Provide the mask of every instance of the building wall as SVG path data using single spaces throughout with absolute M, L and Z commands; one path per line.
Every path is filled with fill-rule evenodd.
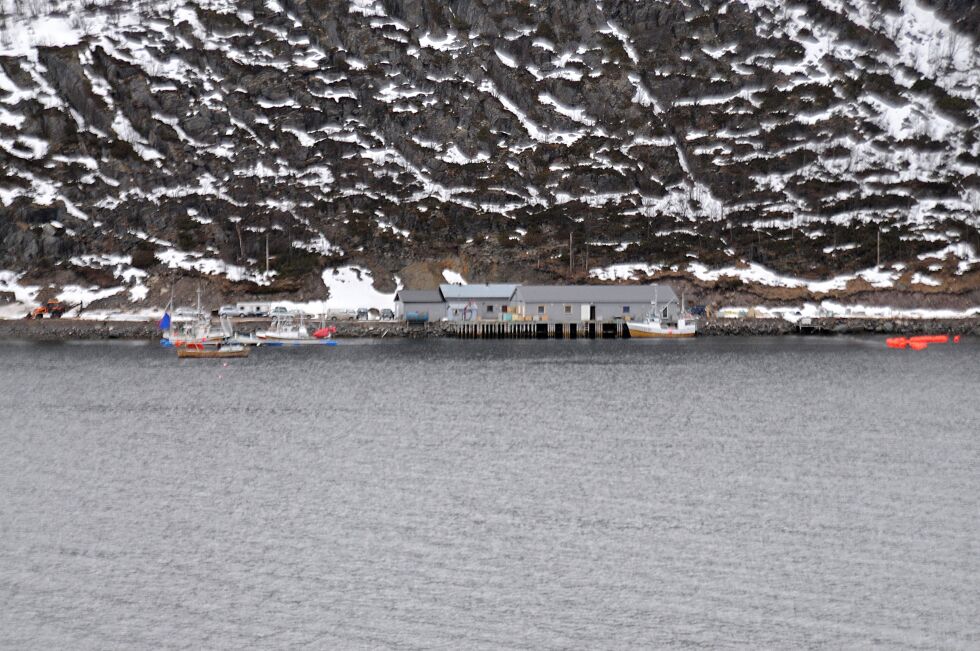
M 471 303 L 475 305 L 476 311 L 474 318 L 464 320 L 476 321 L 498 321 L 503 320 L 501 315 L 505 313 L 502 308 L 507 305 L 508 312 L 512 313 L 514 308 L 507 299 L 480 299 L 471 301 L 454 300 L 447 303 L 447 316 L 450 320 L 457 321 L 464 321 L 463 310 L 455 306 L 463 306 Z M 488 305 L 493 307 L 492 313 L 487 311 Z
M 540 316 L 538 310 L 539 305 L 544 305 L 545 320 L 554 323 L 577 323 L 589 320 L 589 306 L 595 305 L 595 317 L 597 321 L 611 322 L 618 318 L 631 321 L 644 319 L 652 307 L 649 302 L 633 303 L 537 303 L 519 304 L 515 306 L 518 312 L 528 317 L 536 318 Z M 675 318 L 678 310 L 672 303 L 668 308 L 668 317 Z M 565 313 L 565 305 L 571 306 L 571 313 Z M 629 308 L 628 313 L 624 312 L 624 306 Z M 668 304 L 660 303 L 661 309 Z
M 397 300 L 396 305 L 397 316 L 404 319 L 406 314 L 410 312 L 428 313 L 430 322 L 441 321 L 446 315 L 446 304 L 441 302 L 427 302 L 423 303 L 411 302 L 403 303 Z

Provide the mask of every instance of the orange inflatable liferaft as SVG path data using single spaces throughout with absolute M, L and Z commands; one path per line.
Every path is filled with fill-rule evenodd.
M 949 338 L 947 335 L 924 335 L 922 336 L 914 336 L 909 339 L 910 342 L 915 343 L 915 342 L 929 344 L 943 344 L 948 342 Z
M 924 350 L 928 348 L 928 343 L 924 342 L 916 341 L 910 341 L 909 346 L 914 350 L 919 351 Z
M 890 338 L 886 339 L 886 345 L 890 348 L 903 349 L 907 347 L 909 343 L 909 339 L 902 337 L 898 337 L 894 338 Z

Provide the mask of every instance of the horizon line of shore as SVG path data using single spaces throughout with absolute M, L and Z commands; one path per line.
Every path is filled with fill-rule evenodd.
M 698 322 L 698 336 L 777 336 L 800 335 L 874 335 L 921 334 L 980 335 L 980 317 L 911 319 L 905 318 L 828 317 L 810 320 L 805 327 L 780 318 L 737 318 L 702 320 Z M 0 320 L 0 340 L 16 340 L 59 341 L 108 339 L 155 340 L 160 339 L 160 331 L 154 321 L 121 321 L 62 318 L 38 320 L 18 319 Z M 332 321 L 328 324 L 337 327 L 336 338 L 452 338 L 454 334 L 449 323 L 436 323 L 420 326 L 388 321 Z

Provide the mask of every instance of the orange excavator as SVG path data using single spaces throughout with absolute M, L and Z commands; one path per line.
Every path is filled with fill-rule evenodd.
M 63 303 L 56 299 L 49 299 L 45 304 L 36 308 L 26 316 L 30 319 L 55 318 L 61 318 L 67 309 Z

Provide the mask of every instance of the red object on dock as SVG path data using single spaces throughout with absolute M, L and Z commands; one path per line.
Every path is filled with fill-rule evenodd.
M 947 343 L 949 339 L 948 335 L 926 335 L 922 336 L 914 336 L 909 339 L 910 343 L 941 344 Z
M 902 349 L 906 348 L 909 344 L 909 340 L 903 337 L 898 337 L 894 338 L 890 338 L 886 339 L 886 345 L 890 348 Z
M 917 351 L 924 350 L 928 348 L 928 343 L 920 341 L 910 341 L 909 345 L 912 349 Z
M 336 332 L 337 328 L 333 326 L 329 326 L 316 330 L 313 334 L 313 336 L 318 339 L 324 339 L 329 338 Z

